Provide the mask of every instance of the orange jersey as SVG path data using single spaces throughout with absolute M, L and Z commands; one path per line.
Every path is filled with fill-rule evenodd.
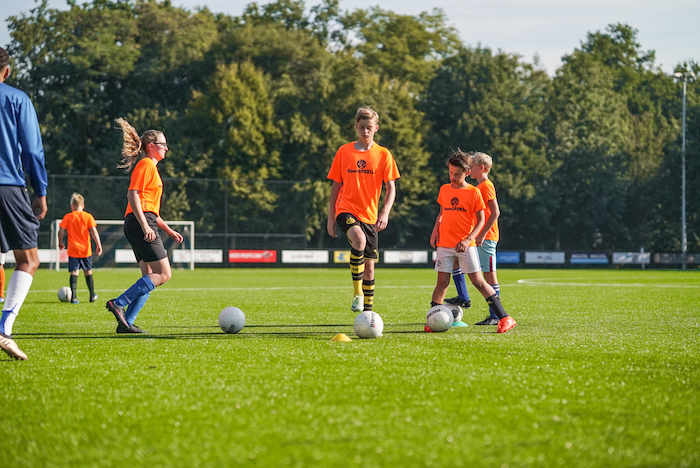
M 491 200 L 496 200 L 496 193 L 494 185 L 489 179 L 486 179 L 477 185 L 485 204 L 484 217 L 485 215 L 485 222 L 489 218 L 491 211 L 487 202 Z M 486 241 L 487 240 L 499 241 L 499 237 L 498 220 L 496 220 L 485 236 Z
M 129 190 L 137 190 L 140 198 L 141 206 L 143 212 L 152 212 L 159 216 L 160 205 L 163 188 L 163 184 L 155 163 L 151 158 L 143 157 L 132 170 L 130 181 Z M 127 203 L 125 217 L 133 211 L 129 203 Z
M 90 229 L 96 227 L 96 221 L 92 215 L 84 211 L 72 211 L 64 216 L 60 224 L 60 228 L 66 231 L 68 235 L 67 248 L 69 257 L 80 258 L 90 257 L 92 254 L 90 237 L 89 233 Z
M 477 188 L 469 184 L 463 188 L 455 189 L 449 184 L 445 184 L 440 189 L 437 201 L 441 208 L 442 218 L 439 226 L 437 247 L 455 248 L 459 242 L 471 233 L 476 224 L 476 213 L 480 210 L 484 210 L 485 206 L 481 194 Z M 476 246 L 475 242 L 471 241 L 470 246 Z
M 344 212 L 352 214 L 363 222 L 369 224 L 376 224 L 378 213 L 378 205 L 383 182 L 399 179 L 400 175 L 395 161 L 390 151 L 386 148 L 374 143 L 368 151 L 360 151 L 355 148 L 353 141 L 340 147 L 335 156 L 328 174 L 327 178 L 342 184 L 335 206 L 336 215 Z

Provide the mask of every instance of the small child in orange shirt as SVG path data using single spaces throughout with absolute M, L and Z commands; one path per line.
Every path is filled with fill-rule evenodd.
M 102 247 L 100 237 L 96 227 L 96 222 L 93 216 L 84 210 L 84 196 L 74 193 L 71 198 L 71 212 L 66 214 L 60 223 L 59 238 L 59 245 L 61 249 L 65 248 L 64 237 L 68 233 L 69 279 L 71 294 L 71 303 L 78 304 L 77 293 L 77 281 L 79 270 L 83 269 L 90 296 L 90 302 L 94 302 L 98 297 L 95 293 L 91 258 L 92 254 L 90 236 L 94 240 L 96 247 L 96 252 L 99 257 L 102 253 Z
M 450 276 L 457 260 L 463 272 L 467 274 L 471 282 L 482 295 L 499 318 L 497 333 L 506 333 L 518 324 L 506 313 L 496 292 L 485 280 L 482 274 L 475 240 L 484 225 L 484 202 L 479 190 L 466 182 L 466 176 L 470 173 L 471 161 L 469 155 L 459 150 L 451 154 L 448 160 L 450 183 L 442 186 L 437 199 L 440 209 L 430 240 L 430 245 L 437 248 L 437 257 L 435 267 L 437 274 L 437 282 L 432 297 L 431 307 L 442 304 L 450 281 Z

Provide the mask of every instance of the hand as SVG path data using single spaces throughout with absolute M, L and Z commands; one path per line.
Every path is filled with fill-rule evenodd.
M 470 241 L 470 237 L 465 239 L 461 240 L 456 246 L 455 250 L 458 252 L 464 252 L 468 249 Z
M 436 245 L 438 241 L 438 234 L 437 230 L 435 230 L 431 233 L 430 242 L 431 247 L 436 248 Z
M 144 230 L 144 239 L 148 242 L 152 242 L 156 240 L 156 234 L 154 230 L 149 226 L 147 226 Z
M 63 242 L 59 242 L 59 249 L 61 250 L 65 249 L 65 246 Z
M 46 216 L 47 212 L 47 207 L 46 196 L 42 196 L 40 197 L 36 197 L 32 202 L 32 209 L 37 219 L 42 220 Z
M 169 235 L 175 242 L 179 244 L 183 242 L 183 236 L 179 233 L 177 231 L 171 230 L 171 231 L 169 234 Z
M 378 232 L 384 230 L 388 225 L 388 214 L 386 214 L 380 213 L 376 222 L 375 227 Z
M 102 246 L 100 245 L 99 244 L 96 248 L 96 252 L 97 256 L 101 256 L 103 252 Z
M 328 218 L 327 223 L 327 231 L 330 236 L 334 238 L 336 238 L 337 237 L 336 224 L 334 220 L 330 218 Z
M 479 235 L 475 240 L 475 242 L 477 246 L 481 246 L 483 244 L 485 235 Z

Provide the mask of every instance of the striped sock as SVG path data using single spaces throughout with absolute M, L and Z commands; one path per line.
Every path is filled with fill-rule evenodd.
M 373 309 L 374 290 L 375 286 L 375 280 L 374 279 L 370 280 L 362 280 L 362 289 L 364 296 L 364 311 L 372 311 Z
M 492 318 L 497 319 L 498 317 L 496 312 L 491 304 L 489 304 L 489 308 L 490 318 Z M 495 291 L 496 295 L 500 298 L 500 285 L 498 284 L 493 284 L 492 287 Z
M 358 296 L 362 295 L 363 291 L 362 286 L 362 280 L 365 268 L 364 263 L 364 257 L 363 252 L 355 249 L 351 249 L 350 260 L 350 270 L 352 278 L 353 283 L 354 295 Z

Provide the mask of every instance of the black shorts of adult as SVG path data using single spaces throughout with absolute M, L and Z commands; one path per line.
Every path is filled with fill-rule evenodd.
M 81 269 L 84 271 L 92 270 L 92 261 L 91 257 L 77 258 L 79 257 L 69 257 L 68 262 L 68 270 L 70 273 L 75 272 Z
M 363 254 L 366 259 L 378 260 L 378 234 L 374 226 L 363 222 L 353 215 L 349 213 L 344 212 L 337 215 L 336 219 L 336 223 L 343 231 L 347 235 L 347 230 L 354 226 L 359 226 L 365 235 L 366 243 Z
M 137 261 L 151 262 L 158 261 L 167 257 L 167 253 L 160 235 L 156 221 L 157 217 L 155 213 L 149 212 L 144 213 L 148 224 L 154 231 L 156 235 L 156 239 L 150 243 L 144 239 L 144 232 L 135 215 L 131 213 L 125 218 L 124 227 L 124 232 L 131 246 Z
M 0 186 L 0 251 L 5 252 L 12 250 L 26 250 L 36 248 L 38 244 L 39 221 L 33 212 L 28 192 L 25 186 Z

